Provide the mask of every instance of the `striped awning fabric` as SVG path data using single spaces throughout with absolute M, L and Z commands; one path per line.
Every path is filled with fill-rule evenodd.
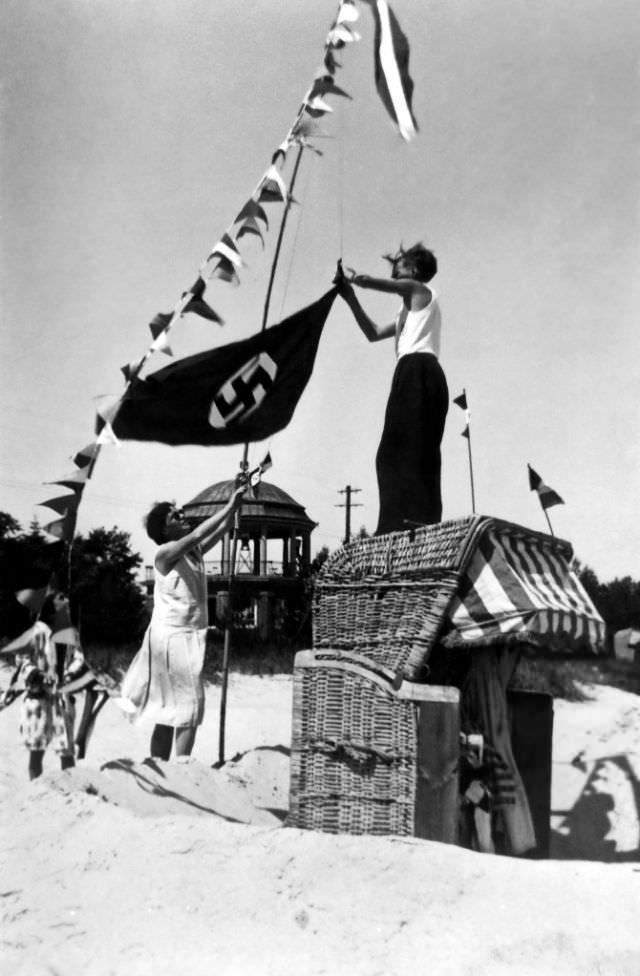
M 449 646 L 483 645 L 500 641 L 525 641 L 557 650 L 589 649 L 597 654 L 604 649 L 605 624 L 571 567 L 572 553 L 570 545 L 553 537 L 531 532 L 514 525 L 491 520 L 485 531 L 481 533 L 464 569 L 457 591 L 449 607 L 447 632 L 443 642 Z

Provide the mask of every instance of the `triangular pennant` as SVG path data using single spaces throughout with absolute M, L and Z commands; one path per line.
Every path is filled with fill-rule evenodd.
M 74 534 L 76 522 L 76 512 L 68 512 L 61 518 L 53 521 L 47 524 L 42 527 L 44 532 L 58 539 L 71 543 Z
M 269 225 L 268 218 L 265 210 L 257 201 L 250 197 L 236 217 L 234 223 L 238 223 L 247 218 L 254 218 L 260 220 L 265 224 L 265 227 L 268 231 Z
M 564 504 L 564 501 L 554 490 L 544 483 L 538 473 L 528 464 L 529 485 L 531 490 L 537 491 L 542 508 L 546 509 L 555 505 Z
M 351 96 L 345 91 L 336 85 L 333 78 L 330 74 L 321 73 L 314 81 L 312 86 L 305 100 L 309 101 L 318 96 L 331 95 L 342 96 L 351 99 Z
M 336 22 L 335 26 L 328 33 L 326 42 L 328 46 L 339 49 L 347 44 L 352 43 L 361 39 L 360 34 L 350 28 L 344 23 L 340 23 Z
M 251 217 L 247 217 L 243 221 L 236 233 L 237 239 L 239 239 L 248 234 L 251 234 L 259 237 L 264 248 L 264 240 L 260 226 L 255 218 Z
M 63 476 L 55 481 L 43 483 L 46 485 L 55 485 L 67 488 L 73 491 L 76 495 L 80 496 L 84 490 L 85 484 L 89 477 L 88 469 L 76 471 L 68 475 Z M 101 422 L 104 426 L 104 421 Z
M 222 319 L 203 299 L 194 297 L 188 303 L 185 307 L 184 311 L 196 314 L 203 318 L 218 324 L 224 324 Z
M 108 444 L 120 446 L 120 441 L 116 436 L 110 423 L 106 421 L 98 437 L 98 443 L 103 445 Z
M 465 425 L 465 429 L 461 432 L 461 436 L 467 439 L 470 439 L 470 431 L 469 424 Z
M 454 398 L 453 401 L 456 404 L 461 408 L 465 410 L 467 409 L 467 404 L 466 393 L 465 389 L 461 394 Z
M 317 122 L 310 116 L 302 115 L 296 123 L 292 131 L 293 136 L 298 140 L 305 142 L 307 138 L 314 137 L 326 137 L 326 133 L 322 130 Z
M 272 165 L 274 166 L 285 161 L 286 154 L 291 145 L 291 141 L 288 136 L 273 154 L 271 160 Z
M 206 260 L 210 260 L 215 256 L 219 255 L 224 258 L 237 268 L 242 267 L 244 263 L 237 249 L 233 240 L 229 235 L 225 234 L 214 247 Z
M 287 198 L 287 190 L 282 178 L 273 165 L 264 176 L 260 186 L 258 199 L 262 202 L 274 202 L 285 201 Z
M 154 340 L 164 331 L 169 327 L 174 316 L 174 313 L 158 313 L 151 321 L 149 324 L 150 331 Z
M 324 57 L 324 66 L 326 70 L 332 74 L 334 74 L 341 65 L 336 59 L 331 47 L 327 44 Z
M 133 381 L 139 374 L 146 360 L 146 356 L 142 356 L 136 360 L 121 367 L 121 371 L 123 374 L 127 383 Z
M 336 20 L 336 24 L 343 24 L 348 22 L 353 23 L 359 19 L 359 13 L 354 3 L 349 0 L 342 0 Z
M 322 115 L 333 112 L 333 109 L 321 96 L 317 95 L 305 102 L 305 110 L 313 117 L 319 117 Z
M 95 398 L 97 412 L 104 422 L 111 423 L 119 408 L 121 403 L 121 397 L 110 395 L 103 395 Z M 98 438 L 97 443 L 101 443 Z
M 149 348 L 153 352 L 162 352 L 169 356 L 173 356 L 173 352 L 170 345 L 167 332 L 166 330 L 159 332 Z
M 91 443 L 82 449 L 74 456 L 72 460 L 79 468 L 92 467 L 99 453 L 99 448 L 96 442 L 92 441 Z
M 206 287 L 206 283 L 203 278 L 199 275 L 196 281 L 189 290 L 189 293 L 196 298 L 202 298 L 204 295 Z
M 234 266 L 230 261 L 223 257 L 217 256 L 215 264 L 206 276 L 211 279 L 215 278 L 235 284 L 239 284 L 239 278 Z
M 50 508 L 62 516 L 66 515 L 70 511 L 77 511 L 80 500 L 80 496 L 75 494 L 61 496 L 38 503 L 41 506 Z

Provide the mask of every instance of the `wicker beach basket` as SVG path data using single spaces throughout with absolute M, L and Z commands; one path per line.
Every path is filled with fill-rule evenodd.
M 399 679 L 424 680 L 427 659 L 441 628 L 475 538 L 487 519 L 481 516 L 471 516 L 466 518 L 351 542 L 332 555 L 323 566 L 315 586 L 313 608 L 313 648 L 340 650 L 366 657 L 372 664 L 383 666 L 396 674 Z
M 338 651 L 304 651 L 295 656 L 289 826 L 337 833 L 421 836 L 417 828 L 419 779 L 419 701 L 444 701 L 454 706 L 456 723 L 458 690 L 405 683 L 398 688 L 393 687 L 393 674 L 373 665 L 364 658 Z M 457 767 L 457 756 L 449 773 L 455 778 Z

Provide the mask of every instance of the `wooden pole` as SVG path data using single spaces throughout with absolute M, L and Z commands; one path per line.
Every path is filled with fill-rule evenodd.
M 471 447 L 471 440 L 470 425 L 467 425 L 467 436 L 468 452 L 470 476 L 471 495 L 472 505 L 472 512 L 474 515 L 476 510 L 475 505 L 475 497 L 474 482 Z
M 223 650 L 221 700 L 220 708 L 218 766 L 224 765 L 225 760 L 225 742 L 229 668 L 232 644 L 233 624 L 233 588 L 239 531 L 239 511 L 235 517 L 228 585 L 227 609 Z M 304 146 L 300 144 L 292 174 L 273 259 L 264 305 L 261 331 L 266 330 L 273 286 L 287 220 L 292 201 L 292 195 L 303 152 Z M 248 466 L 248 443 L 244 443 L 241 465 L 242 474 L 246 473 Z
M 470 416 L 466 396 L 466 388 L 463 388 L 462 396 L 465 407 L 465 412 L 466 426 L 463 435 L 467 439 L 470 479 L 470 483 L 472 507 L 472 513 L 475 514 L 475 494 L 473 470 L 471 444 Z M 456 402 L 460 398 L 456 398 Z
M 554 534 L 550 520 L 548 514 L 547 509 L 543 507 L 543 509 L 547 522 L 549 529 L 550 534 L 554 537 Z

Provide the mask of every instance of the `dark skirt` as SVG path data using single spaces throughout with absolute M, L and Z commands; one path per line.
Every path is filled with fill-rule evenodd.
M 445 376 L 437 358 L 429 353 L 415 353 L 401 357 L 397 362 L 386 410 L 384 427 L 376 458 L 376 464 L 380 501 L 379 521 L 376 534 L 408 529 L 410 523 L 431 524 L 439 522 L 442 516 L 442 506 L 440 482 L 441 470 L 441 457 L 440 448 L 449 402 L 449 394 Z

